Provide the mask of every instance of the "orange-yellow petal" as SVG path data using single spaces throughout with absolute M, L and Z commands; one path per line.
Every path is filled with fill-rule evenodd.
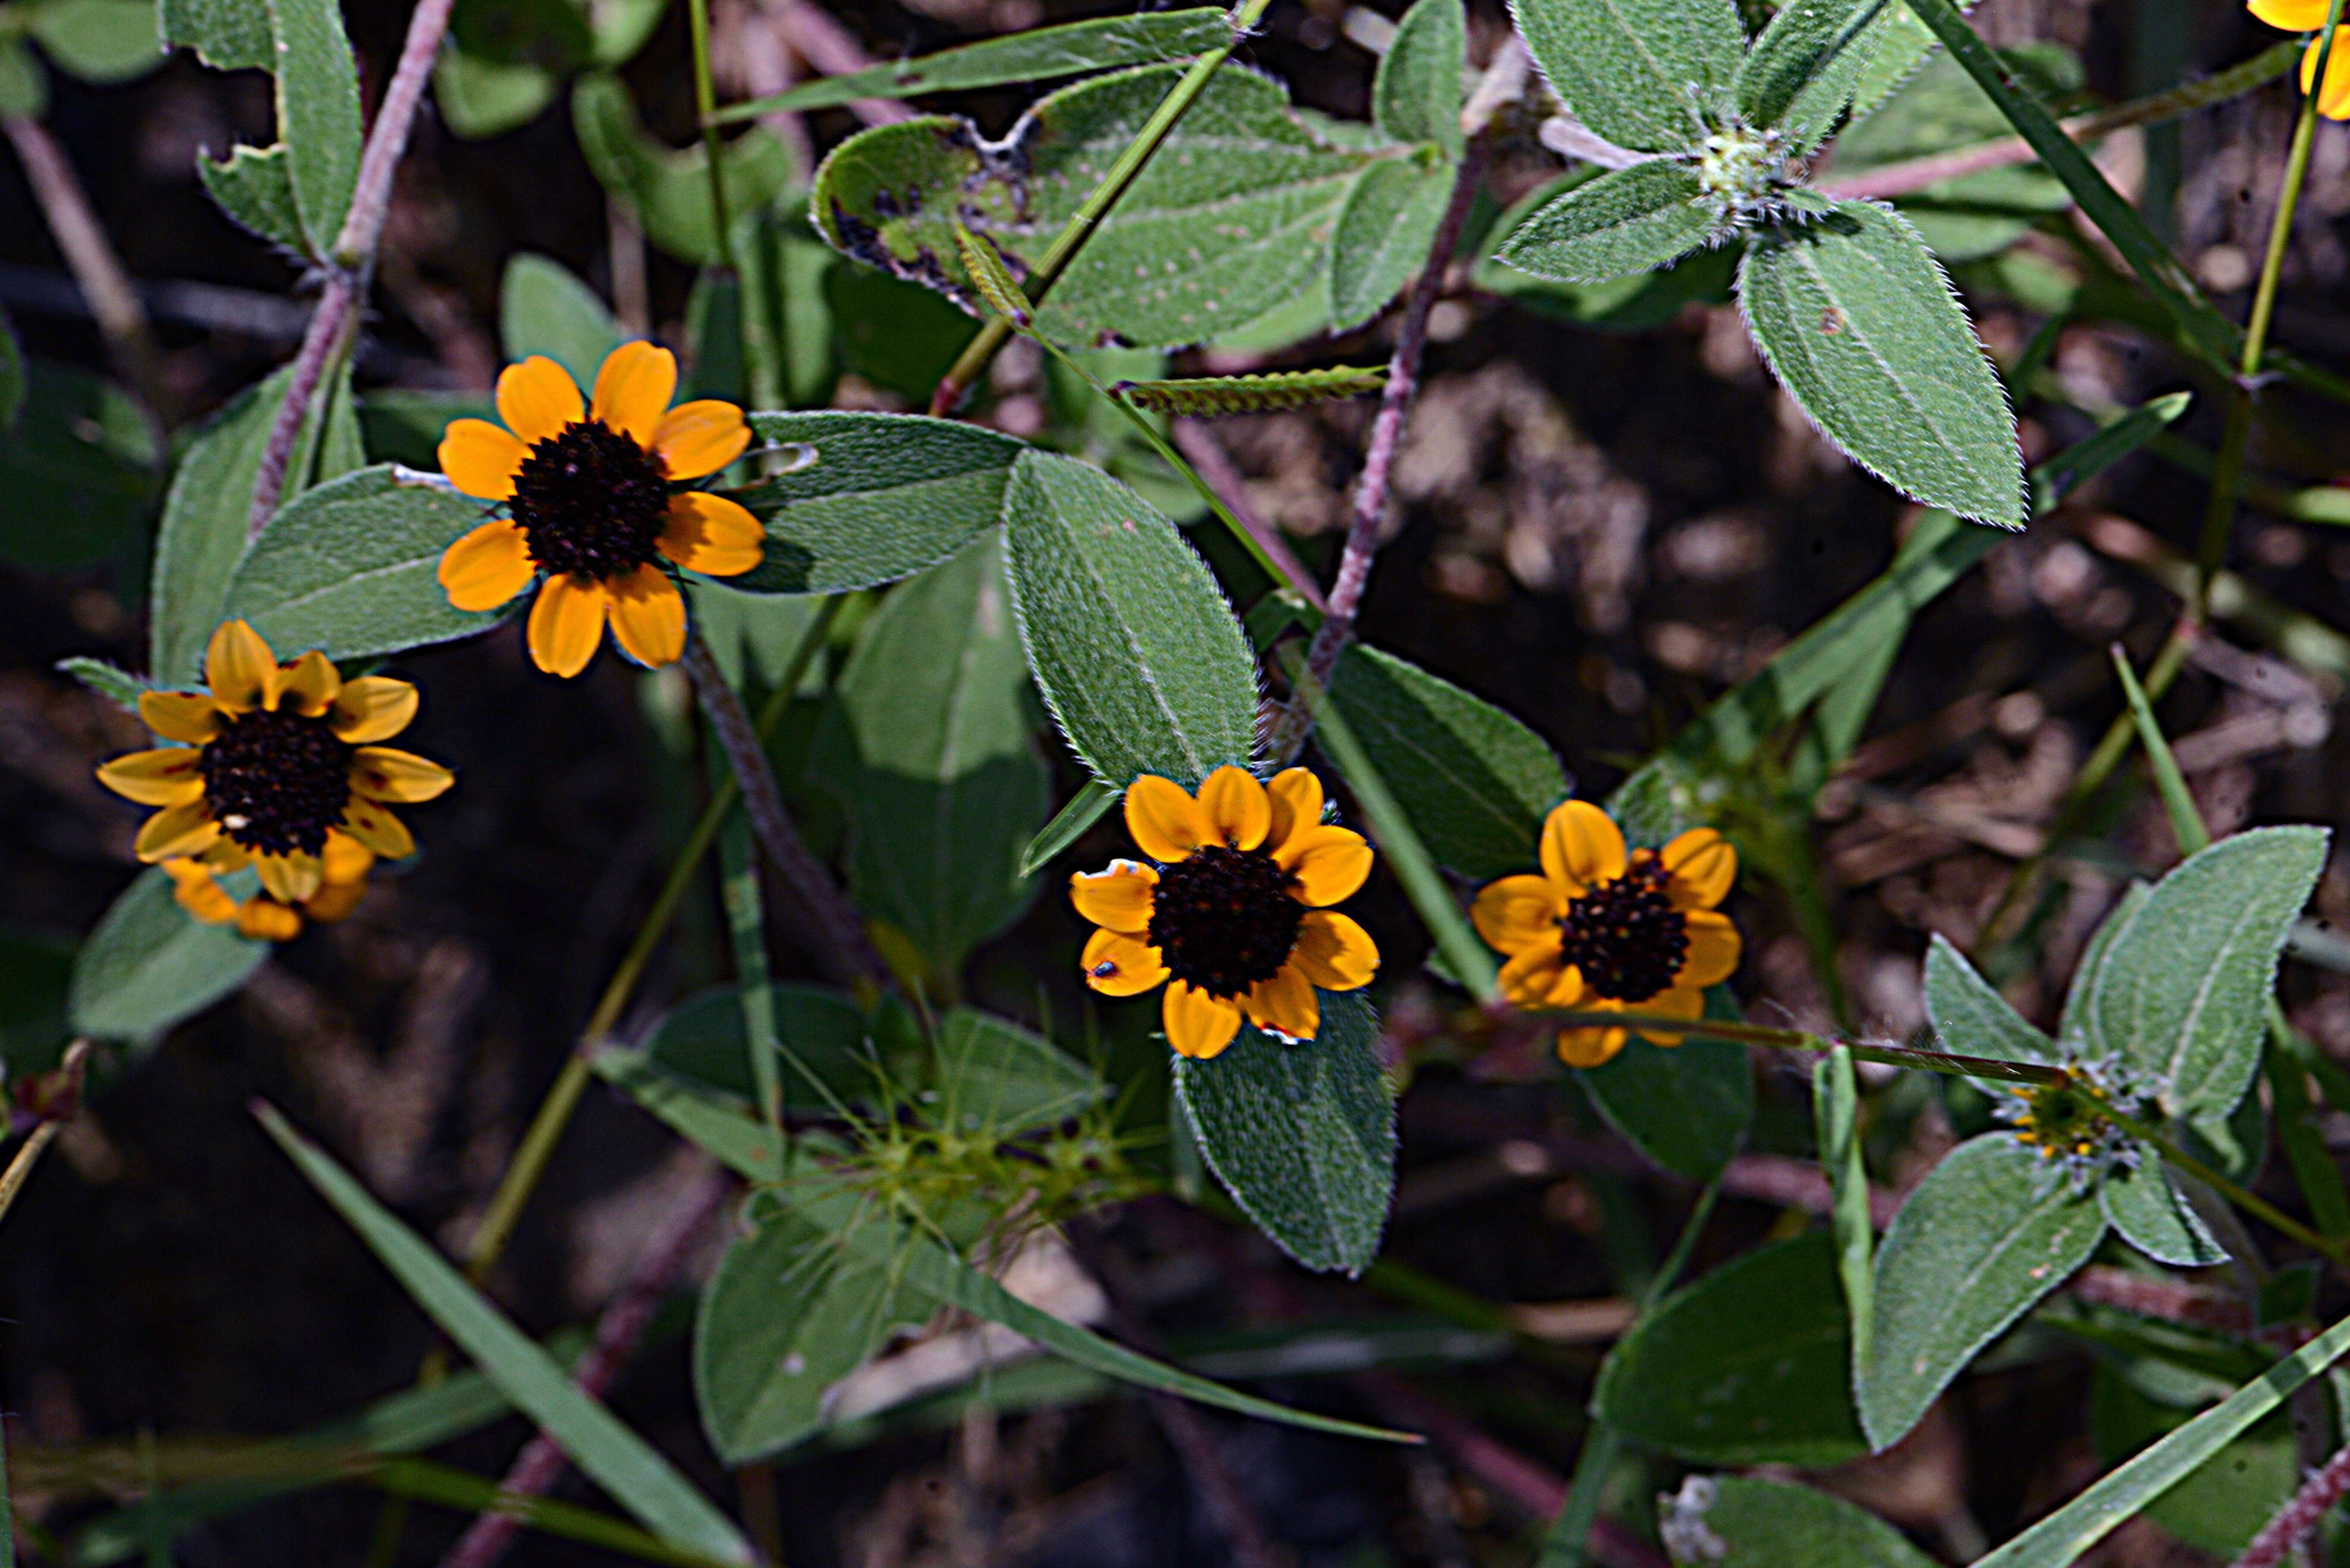
M 363 797 L 354 797 L 347 803 L 341 828 L 344 833 L 375 854 L 388 859 L 401 859 L 414 852 L 414 839 L 403 822 L 386 806 Z
M 455 778 L 450 768 L 407 752 L 382 746 L 362 746 L 354 753 L 349 772 L 350 787 L 368 798 L 390 803 L 410 804 L 434 799 L 452 786 Z
M 2314 30 L 2324 25 L 2329 11 L 2329 0 L 2249 0 L 2248 9 L 2254 17 L 2270 26 L 2285 31 L 2303 32 Z
M 690 491 L 670 498 L 667 524 L 656 544 L 661 554 L 681 567 L 716 576 L 737 576 L 757 566 L 763 556 L 765 535 L 757 518 L 741 504 L 720 496 Z
M 225 726 L 226 717 L 210 695 L 173 691 L 146 691 L 139 699 L 139 714 L 151 731 L 165 739 L 199 745 L 217 736 Z
M 1548 940 L 1520 950 L 1503 965 L 1498 975 L 1498 985 L 1506 1000 L 1522 1008 L 1536 1008 L 1555 1005 L 1555 999 L 1570 975 L 1575 993 L 1580 992 L 1580 974 L 1565 962 L 1562 946 L 1555 931 Z
M 1553 810 L 1545 820 L 1539 850 L 1544 873 L 1567 889 L 1570 898 L 1597 884 L 1621 877 L 1627 868 L 1626 845 L 1619 828 L 1605 813 L 1588 801 L 1569 800 Z
M 592 659 L 601 640 L 608 598 L 603 585 L 592 579 L 568 575 L 551 576 L 539 589 L 526 625 L 526 642 L 535 663 L 543 670 L 566 678 L 577 675 Z
M 205 661 L 206 680 L 219 707 L 235 715 L 274 704 L 280 672 L 273 651 L 244 619 L 227 621 L 215 629 L 208 642 Z
M 605 360 L 597 376 L 590 410 L 592 416 L 613 431 L 628 436 L 648 451 L 653 450 L 656 434 L 676 388 L 677 364 L 670 351 L 639 339 L 619 346 Z
M 1158 775 L 1145 774 L 1137 778 L 1127 789 L 1124 805 L 1125 821 L 1130 836 L 1145 856 L 1163 865 L 1183 860 L 1211 837 L 1205 833 L 1196 801 L 1176 783 Z
M 1674 985 L 1700 989 L 1727 981 L 1738 967 L 1743 947 L 1740 932 L 1727 917 L 1712 910 L 1694 910 L 1686 915 L 1688 945 Z
M 345 682 L 329 712 L 329 724 L 335 735 L 348 744 L 361 745 L 388 739 L 404 730 L 413 718 L 419 704 L 418 689 L 411 682 L 389 677 L 367 676 Z
M 683 654 L 686 634 L 686 607 L 678 587 L 658 567 L 647 564 L 628 576 L 610 580 L 605 587 L 609 597 L 609 620 L 616 639 L 627 655 L 647 668 L 659 668 L 676 662 Z
M 1697 827 L 1674 837 L 1660 852 L 1660 858 L 1670 877 L 1667 889 L 1669 901 L 1679 909 L 1713 909 L 1729 895 L 1737 876 L 1736 849 L 1714 829 Z
M 194 858 L 179 858 L 164 861 L 161 867 L 173 881 L 175 899 L 192 917 L 209 924 L 226 924 L 237 919 L 237 901 L 221 888 L 210 867 Z
M 1676 985 L 1666 992 L 1638 1002 L 1624 1004 L 1627 1011 L 1694 1020 L 1703 1016 L 1704 1003 L 1701 991 L 1684 985 Z M 1644 1027 L 1638 1032 L 1648 1040 L 1661 1046 L 1677 1046 L 1683 1037 L 1681 1033 Z
M 263 854 L 255 856 L 255 867 L 264 887 L 271 898 L 285 905 L 296 904 L 316 892 L 323 878 L 322 867 L 318 857 L 299 850 L 283 854 Z
M 338 671 L 323 652 L 307 650 L 280 674 L 276 707 L 307 717 L 318 717 L 328 712 L 343 684 Z
M 1275 856 L 1276 862 L 1292 875 L 1292 895 L 1312 908 L 1339 903 L 1361 888 L 1373 865 L 1373 851 L 1365 838 L 1349 829 L 1326 825 L 1312 827 L 1292 836 Z
M 319 890 L 303 903 L 302 910 L 309 919 L 323 923 L 334 923 L 348 919 L 366 895 L 368 885 L 365 877 L 349 882 L 322 881 Z
M 1207 841 L 1241 850 L 1255 849 L 1264 842 L 1271 822 L 1270 804 L 1263 786 L 1244 769 L 1230 764 L 1215 769 L 1202 783 L 1197 799 L 1197 813 Z
M 203 853 L 219 838 L 222 830 L 204 800 L 200 796 L 170 804 L 147 820 L 134 842 L 134 850 L 140 859 L 151 863 Z
M 1629 1032 L 1622 1027 L 1608 1026 L 1566 1029 L 1560 1031 L 1556 1038 L 1556 1051 L 1562 1062 L 1570 1067 L 1586 1069 L 1601 1066 L 1619 1054 L 1628 1042 Z
M 1557 942 L 1564 905 L 1554 884 L 1543 876 L 1523 874 L 1500 878 L 1480 889 L 1471 909 L 1472 924 L 1486 942 L 1499 951 L 1513 955 L 1543 942 Z
M 699 400 L 671 408 L 659 419 L 651 443 L 670 480 L 678 481 L 697 479 L 725 468 L 747 449 L 752 433 L 741 410 L 732 403 L 712 400 Z
M 235 916 L 240 933 L 250 940 L 280 942 L 291 940 L 299 934 L 302 923 L 301 916 L 294 909 L 272 898 L 257 897 L 247 901 Z
M 2317 112 L 2333 120 L 2350 119 L 2350 24 L 2335 28 L 2333 47 L 2327 59 L 2324 84 L 2317 92 Z M 2304 51 L 2300 78 L 2303 93 L 2312 91 L 2322 47 L 2321 39 L 2314 39 Z
M 456 609 L 478 612 L 499 608 L 525 589 L 536 574 L 536 566 L 528 551 L 526 535 L 518 525 L 500 518 L 483 523 L 451 544 L 442 556 L 435 576 Z
M 1162 1024 L 1171 1047 L 1180 1054 L 1195 1059 L 1210 1059 L 1222 1052 L 1236 1035 L 1243 1015 L 1239 1001 L 1214 997 L 1180 979 L 1170 981 L 1162 1000 Z
M 492 503 L 510 500 L 515 493 L 515 477 L 528 454 L 528 448 L 513 434 L 484 420 L 466 418 L 453 421 L 446 430 L 436 452 L 442 472 L 461 493 Z
M 496 383 L 496 405 L 500 416 L 511 432 L 528 447 L 559 434 L 566 426 L 582 421 L 585 410 L 582 397 L 571 377 L 555 360 L 544 356 L 533 356 L 505 368 Z
M 1320 825 L 1325 800 L 1324 790 L 1317 775 L 1304 767 L 1292 767 L 1278 774 L 1264 785 L 1272 813 L 1265 844 L 1276 852 L 1298 832 Z
M 1378 971 L 1379 957 L 1374 940 L 1355 919 L 1334 910 L 1315 909 L 1305 914 L 1289 962 L 1314 986 L 1332 992 L 1350 991 L 1368 984 Z
M 328 829 L 320 857 L 324 886 L 364 882 L 377 857 L 375 853 L 342 831 Z
M 1080 917 L 1110 931 L 1139 934 L 1146 930 L 1152 916 L 1159 875 L 1156 869 L 1120 858 L 1101 873 L 1073 873 L 1070 882 L 1072 902 Z
M 174 746 L 130 753 L 101 764 L 95 772 L 99 782 L 113 792 L 138 804 L 162 806 L 202 797 L 204 789 L 199 748 Z
M 1298 1043 L 1311 1041 L 1318 1032 L 1319 1006 L 1314 987 L 1294 962 L 1286 963 L 1273 976 L 1255 983 L 1241 1001 L 1247 1018 L 1260 1029 Z
M 1090 936 L 1081 957 L 1081 971 L 1087 986 L 1106 995 L 1123 997 L 1142 993 L 1167 981 L 1169 974 L 1157 950 L 1135 935 L 1105 929 L 1097 930 Z

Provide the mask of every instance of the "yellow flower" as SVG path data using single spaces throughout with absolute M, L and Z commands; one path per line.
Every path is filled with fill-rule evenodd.
M 2350 26 L 2336 26 L 2323 89 L 2318 91 L 2318 111 L 2332 119 L 2350 119 Z M 2298 33 L 2323 29 L 2330 9 L 2330 0 L 2249 0 L 2248 8 L 2257 19 L 2282 30 Z M 2323 37 L 2312 39 L 2303 54 L 2300 84 L 2304 94 L 2314 90 Z
M 1736 874 L 1736 850 L 1711 829 L 1691 829 L 1658 850 L 1627 851 L 1620 829 L 1604 812 L 1586 801 L 1568 801 L 1554 810 L 1544 823 L 1540 847 L 1542 873 L 1504 877 L 1480 890 L 1471 919 L 1485 941 L 1510 958 L 1499 975 L 1503 994 L 1519 1007 L 1646 1012 L 1695 1020 L 1703 1013 L 1703 988 L 1728 979 L 1737 966 L 1742 947 L 1738 930 L 1716 908 L 1731 891 Z M 1561 1060 L 1575 1067 L 1596 1067 L 1619 1054 L 1629 1037 L 1627 1027 L 1564 1028 L 1556 1039 Z M 1642 1028 L 1644 1036 L 1663 1046 L 1679 1044 L 1679 1033 Z
M 1321 1022 L 1316 987 L 1336 992 L 1361 988 L 1374 977 L 1379 959 L 1371 937 L 1352 919 L 1326 908 L 1353 895 L 1367 877 L 1374 852 L 1360 834 L 1322 823 L 1324 794 L 1319 780 L 1305 768 L 1289 768 L 1264 785 L 1242 768 L 1226 765 L 1204 780 L 1196 798 L 1170 779 L 1144 774 L 1127 791 L 1124 819 L 1136 844 L 1158 867 L 1119 859 L 1101 873 L 1073 875 L 1070 893 L 1078 913 L 1097 926 L 1081 958 L 1087 984 L 1104 994 L 1131 997 L 1165 983 L 1161 1019 L 1170 1045 L 1187 1058 L 1212 1058 L 1235 1038 L 1243 1014 L 1258 1027 L 1295 1043 L 1313 1040 Z
M 140 698 L 140 714 L 151 731 L 176 744 L 117 757 L 96 770 L 102 784 L 134 802 L 161 808 L 143 825 L 134 846 L 140 860 L 165 866 L 182 905 L 200 919 L 223 923 L 234 919 L 247 935 L 284 940 L 299 931 L 301 911 L 319 919 L 341 919 L 356 902 L 375 857 L 405 857 L 415 846 L 408 829 L 388 805 L 434 799 L 454 782 L 450 770 L 410 753 L 379 744 L 406 728 L 419 706 L 416 688 L 402 680 L 375 675 L 345 681 L 324 654 L 314 650 L 282 667 L 262 638 L 239 619 L 220 626 L 209 641 L 205 669 L 209 692 L 149 691 Z M 248 867 L 257 872 L 263 893 L 239 906 L 216 877 Z
M 751 434 L 739 409 L 720 400 L 702 400 L 669 407 L 678 377 L 670 351 L 636 340 L 615 348 L 600 368 L 590 401 L 555 361 L 537 355 L 506 368 L 497 382 L 497 408 L 506 428 L 475 418 L 452 421 L 437 451 L 443 472 L 461 493 L 506 505 L 510 515 L 487 521 L 453 543 L 440 560 L 438 579 L 458 609 L 490 610 L 504 606 L 546 574 L 528 620 L 526 640 L 538 668 L 561 676 L 577 675 L 593 657 L 608 623 L 624 652 L 652 668 L 674 662 L 683 653 L 687 616 L 680 590 L 660 562 L 722 577 L 748 571 L 760 562 L 764 535 L 757 518 L 733 500 L 670 485 L 715 473 L 743 454 Z

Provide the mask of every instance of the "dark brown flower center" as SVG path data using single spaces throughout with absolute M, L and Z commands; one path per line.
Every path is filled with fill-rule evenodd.
M 1218 998 L 1235 997 L 1278 972 L 1294 948 L 1305 909 L 1290 892 L 1293 879 L 1266 852 L 1209 846 L 1161 871 L 1146 940 L 1159 950 L 1170 973 Z
M 1669 988 L 1679 971 L 1689 945 L 1686 918 L 1671 905 L 1665 888 L 1669 875 L 1654 850 L 1635 850 L 1625 875 L 1598 885 L 1570 903 L 1560 921 L 1565 961 L 1578 970 L 1586 985 L 1597 996 L 1629 1002 L 1643 1002 Z
M 591 418 L 567 425 L 556 435 L 536 443 L 517 472 L 511 506 L 514 520 L 525 530 L 532 559 L 551 574 L 576 574 L 601 580 L 627 575 L 655 558 L 657 542 L 665 525 L 668 502 L 665 470 L 658 459 L 629 437 Z
M 328 719 L 279 711 L 254 711 L 232 720 L 223 732 L 203 747 L 198 763 L 211 811 L 234 843 L 258 853 L 322 852 L 328 829 L 341 824 L 351 794 L 348 774 L 355 748 L 334 735 Z

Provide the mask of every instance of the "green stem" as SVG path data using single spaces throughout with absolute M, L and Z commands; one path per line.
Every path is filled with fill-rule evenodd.
M 2098 1111 L 2118 1128 L 2153 1147 L 2178 1169 L 2212 1188 L 2230 1202 L 2344 1267 L 2350 1268 L 2350 1251 L 2342 1241 L 2327 1238 L 2187 1153 L 2158 1130 L 2103 1101 Z
M 713 118 L 715 111 L 715 87 L 712 62 L 709 0 L 687 0 L 696 105 L 708 171 L 714 230 L 714 241 L 721 268 L 731 275 L 740 275 L 734 254 L 722 157 L 723 145 Z
M 1118 157 L 1107 173 L 1063 227 L 1030 275 L 1024 289 L 1032 304 L 1040 303 L 1106 213 L 1126 192 L 1242 37 L 1253 28 L 1271 0 L 1238 0 L 1231 14 L 1232 41 L 1198 57 Z M 931 400 L 931 411 L 938 416 L 951 412 L 1009 338 L 1013 329 L 1010 321 L 999 317 L 989 320 L 941 381 Z

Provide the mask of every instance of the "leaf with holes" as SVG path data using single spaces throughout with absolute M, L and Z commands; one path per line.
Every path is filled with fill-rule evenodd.
M 337 0 L 268 0 L 280 141 L 288 149 L 289 184 L 310 255 L 331 257 L 356 187 L 362 141 L 361 112 L 356 67 Z

